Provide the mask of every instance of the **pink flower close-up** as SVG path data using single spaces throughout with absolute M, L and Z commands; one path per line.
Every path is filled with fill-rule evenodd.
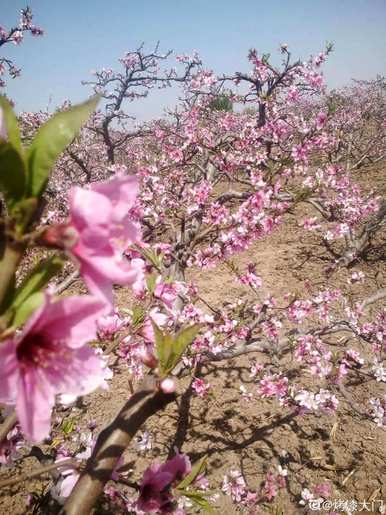
M 131 219 L 128 214 L 129 209 L 134 205 L 138 191 L 138 182 L 135 177 L 119 175 L 109 181 L 92 183 L 89 189 L 73 187 L 70 192 L 70 215 L 69 222 L 63 227 L 59 229 L 59 239 L 70 255 L 80 267 L 80 271 L 91 293 L 103 299 L 108 306 L 112 308 L 112 284 L 131 285 L 137 280 L 139 270 L 137 266 L 132 266 L 123 254 L 128 246 L 140 240 L 140 229 Z
M 181 481 L 191 470 L 191 464 L 189 458 L 185 455 L 177 453 L 175 457 L 161 465 L 155 462 L 145 470 L 140 486 L 140 495 L 137 502 L 138 509 L 146 513 L 171 513 L 174 499 L 170 489 L 173 483 Z
M 84 395 L 103 385 L 106 377 L 106 367 L 104 359 L 86 343 L 96 337 L 96 320 L 100 317 L 105 305 L 99 300 L 89 296 L 81 296 L 67 297 L 55 302 L 47 294 L 44 303 L 31 317 L 22 331 L 11 339 L 5 340 L 0 346 L 0 402 L 17 406 L 16 411 L 21 428 L 27 439 L 37 442 L 49 436 L 51 412 L 55 404 L 56 395 L 63 394 L 73 396 Z

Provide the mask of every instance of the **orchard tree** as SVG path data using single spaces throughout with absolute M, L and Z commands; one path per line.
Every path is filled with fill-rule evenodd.
M 19 23 L 13 27 L 9 29 L 0 26 L 0 47 L 12 43 L 19 46 L 22 42 L 25 34 L 29 33 L 33 36 L 43 36 L 43 30 L 35 25 L 33 23 L 33 16 L 31 8 L 27 7 L 21 10 Z M 6 82 L 2 77 L 8 74 L 11 78 L 15 78 L 19 76 L 21 72 L 21 69 L 17 68 L 13 61 L 8 58 L 0 56 L 0 88 L 4 88 L 6 86 Z
M 206 457 L 192 465 L 188 457 L 177 450 L 160 462 L 151 463 L 135 482 L 126 478 L 122 455 L 150 417 L 160 417 L 168 405 L 185 394 L 177 384 L 188 376 L 189 390 L 204 400 L 212 390 L 202 373 L 203 367 L 221 361 L 229 371 L 232 358 L 250 354 L 253 391 L 240 384 L 240 398 L 252 403 L 270 399 L 292 419 L 314 413 L 333 418 L 346 401 L 359 416 L 385 426 L 386 399 L 376 393 L 361 407 L 353 399 L 354 385 L 367 380 L 374 389 L 386 380 L 385 355 L 386 327 L 384 309 L 378 308 L 386 294 L 381 288 L 357 302 L 339 288 L 316 289 L 311 284 L 303 295 L 288 293 L 281 299 L 261 291 L 262 280 L 253 261 L 242 269 L 234 260 L 260 238 L 269 236 L 300 203 L 307 203 L 320 213 L 335 237 L 359 223 L 379 212 L 378 198 L 364 197 L 339 163 L 328 161 L 339 136 L 329 129 L 331 111 L 324 107 L 325 89 L 321 67 L 331 48 L 305 62 L 293 61 L 287 46 L 281 45 L 282 66 L 272 66 L 270 56 L 249 51 L 249 71 L 218 77 L 203 67 L 198 56 L 177 56 L 182 70 L 159 70 L 170 54 L 160 54 L 158 46 L 149 55 L 141 47 L 120 59 L 121 71 L 101 70 L 90 83 L 97 95 L 79 107 L 67 104 L 50 118 L 45 112 L 20 116 L 21 134 L 10 104 L 2 97 L 0 112 L 0 184 L 3 206 L 0 223 L 0 400 L 10 411 L 0 430 L 2 461 L 11 465 L 37 449 L 47 436 L 58 437 L 69 428 L 55 423 L 57 411 L 101 387 L 106 388 L 119 365 L 127 368 L 130 396 L 115 419 L 98 436 L 92 428 L 74 449 L 63 446 L 51 456 L 51 463 L 32 472 L 29 477 L 58 471 L 51 494 L 69 515 L 89 514 L 102 495 L 121 510 L 137 513 L 185 513 L 191 503 L 209 511 L 215 500 L 204 476 Z M 249 489 L 241 472 L 233 469 L 224 478 L 221 489 L 238 505 L 252 513 L 273 501 L 288 482 L 288 471 L 278 463 L 270 463 L 264 482 L 258 490 Z M 194 267 L 207 268 L 224 264 L 246 293 L 229 304 L 209 303 L 189 276 Z M 142 99 L 152 89 L 167 87 L 180 82 L 183 94 L 180 104 L 164 118 L 136 126 L 124 107 L 131 101 Z M 70 282 L 57 283 L 66 261 L 72 262 L 89 293 L 59 296 Z M 121 309 L 115 306 L 114 285 L 131 288 L 133 303 Z M 47 259 L 28 268 L 23 260 L 31 252 L 48 253 Z M 234 111 L 212 108 L 223 94 L 235 107 Z M 25 475 L 0 481 L 1 488 L 26 480 Z M 307 500 L 330 494 L 320 490 L 303 494 Z M 364 281 L 363 273 L 353 272 L 349 284 Z M 302 220 L 303 227 L 315 229 L 315 219 Z M 296 363 L 295 375 L 289 368 L 288 354 Z M 318 166 L 313 165 L 318 156 L 329 156 Z

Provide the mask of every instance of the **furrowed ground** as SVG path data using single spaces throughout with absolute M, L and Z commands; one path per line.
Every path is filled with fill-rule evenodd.
M 342 400 L 335 416 L 313 415 L 294 416 L 274 400 L 254 398 L 248 400 L 240 396 L 241 383 L 253 394 L 257 380 L 250 375 L 251 363 L 268 361 L 264 354 L 254 353 L 233 359 L 230 364 L 220 362 L 200 367 L 199 376 L 212 386 L 210 395 L 204 399 L 198 397 L 188 387 L 189 377 L 183 378 L 178 388 L 185 392 L 178 401 L 148 423 L 145 429 L 151 433 L 153 448 L 139 456 L 136 447 L 129 448 L 125 454 L 125 464 L 129 470 L 135 465 L 135 475 L 128 475 L 128 480 L 137 481 L 150 460 L 159 456 L 163 458 L 176 447 L 189 455 L 193 462 L 204 456 L 208 457 L 207 477 L 213 490 L 220 491 L 224 475 L 233 469 L 241 470 L 251 491 L 260 487 L 270 466 L 279 464 L 288 470 L 287 488 L 282 490 L 271 506 L 261 507 L 260 513 L 290 514 L 311 513 L 299 503 L 301 490 L 326 482 L 332 487 L 331 500 L 374 501 L 372 506 L 377 508 L 381 499 L 386 500 L 386 432 L 358 412 L 371 398 L 383 396 L 382 382 L 369 385 L 361 379 L 349 385 L 352 398 L 346 402 Z M 284 223 L 270 236 L 259 241 L 246 253 L 237 255 L 231 260 L 241 268 L 253 260 L 263 281 L 261 297 L 269 293 L 281 300 L 287 291 L 302 295 L 309 286 L 313 292 L 327 288 L 347 290 L 347 282 L 353 270 L 362 270 L 366 277 L 365 283 L 352 286 L 353 301 L 365 297 L 375 290 L 386 286 L 384 234 L 380 237 L 378 253 L 350 270 L 343 268 L 327 276 L 325 272 L 331 258 L 319 244 L 315 235 L 298 228 L 298 221 L 308 214 L 304 208 L 298 207 L 297 215 L 286 215 Z M 91 419 L 96 421 L 96 433 L 112 420 L 128 396 L 130 377 L 127 367 L 123 363 L 116 368 L 109 390 L 96 392 L 69 409 L 56 412 L 58 426 L 66 420 L 71 422 L 68 434 L 43 447 L 47 453 L 65 440 L 69 441 L 79 429 L 86 429 Z M 32 513 L 56 513 L 54 508 L 47 505 L 44 494 L 53 484 L 53 477 L 47 474 L 0 491 L 0 512 L 17 514 Z M 209 306 L 231 303 L 250 295 L 248 288 L 238 284 L 224 265 L 206 271 L 192 270 L 189 277 L 199 286 L 203 309 L 210 311 Z M 358 181 L 367 189 L 374 188 L 380 193 L 385 193 L 385 162 L 375 167 L 367 167 L 356 172 Z M 301 384 L 312 386 L 312 377 L 303 374 L 290 352 L 280 359 L 287 367 L 289 378 L 297 377 Z M 231 503 L 228 496 L 220 494 L 216 502 L 216 510 L 228 514 L 243 512 L 243 508 Z M 44 463 L 44 457 L 37 452 L 36 456 L 28 458 L 17 472 L 28 474 Z M 133 299 L 128 289 L 119 288 L 116 292 L 119 308 L 129 308 Z M 120 513 L 104 504 L 97 513 Z M 80 283 L 71 287 L 71 294 L 83 289 Z

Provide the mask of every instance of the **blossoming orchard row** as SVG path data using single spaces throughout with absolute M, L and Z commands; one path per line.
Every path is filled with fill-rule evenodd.
M 161 69 L 171 58 L 171 53 L 145 52 L 143 47 L 120 58 L 120 70 L 102 69 L 88 83 L 97 95 L 77 107 L 68 103 L 51 117 L 45 112 L 14 114 L 10 102 L 0 97 L 0 187 L 1 191 L 0 248 L 0 398 L 8 413 L 1 431 L 1 463 L 10 466 L 20 461 L 26 450 L 69 429 L 56 424 L 58 409 L 100 388 L 108 388 L 118 363 L 125 365 L 135 386 L 117 418 L 98 436 L 92 423 L 74 451 L 60 445 L 49 469 L 60 471 L 50 495 L 65 506 L 65 514 L 88 514 L 102 494 L 127 511 L 137 513 L 185 513 L 193 504 L 208 511 L 217 500 L 205 477 L 205 458 L 191 465 L 189 458 L 178 451 L 163 463 L 150 463 L 138 483 L 130 483 L 122 466 L 122 455 L 132 440 L 136 442 L 139 455 L 151 447 L 151 436 L 142 432 L 144 423 L 181 395 L 177 387 L 180 377 L 191 376 L 191 391 L 205 399 L 213 388 L 199 373 L 204 364 L 221 361 L 231 367 L 230 360 L 245 353 L 252 356 L 250 374 L 254 387 L 240 383 L 240 399 L 251 404 L 269 398 L 294 418 L 316 413 L 334 417 L 342 400 L 351 399 L 351 379 L 386 382 L 385 351 L 386 322 L 384 309 L 378 308 L 386 294 L 381 288 L 355 304 L 341 289 L 310 290 L 303 296 L 288 293 L 282 298 L 262 294 L 262 280 L 253 261 L 243 270 L 233 260 L 260 238 L 269 237 L 287 216 L 297 216 L 298 208 L 305 205 L 312 215 L 297 222 L 302 229 L 315 232 L 331 257 L 326 273 L 331 274 L 340 266 L 351 266 L 376 249 L 385 226 L 386 204 L 373 192 L 364 192 L 356 182 L 354 171 L 367 163 L 376 163 L 385 156 L 385 83 L 382 78 L 329 93 L 325 87 L 321 67 L 332 47 L 305 62 L 294 61 L 286 45 L 280 46 L 281 67 L 273 67 L 269 56 L 249 51 L 249 71 L 219 76 L 204 68 L 198 56 L 178 56 L 176 67 Z M 222 491 L 253 514 L 259 505 L 272 502 L 287 482 L 288 471 L 278 463 L 272 465 L 259 492 L 249 489 L 241 472 L 233 469 L 223 480 Z M 187 275 L 189 269 L 213 267 L 222 262 L 248 294 L 226 306 L 210 305 Z M 127 113 L 127 104 L 174 83 L 180 84 L 184 99 L 166 118 L 138 124 Z M 386 397 L 369 397 L 366 406 L 354 407 L 361 417 L 371 419 L 379 427 L 386 425 Z M 26 9 L 17 28 L 0 31 L 0 43 L 20 43 L 24 32 L 43 34 L 32 23 L 32 13 Z M 129 287 L 135 300 L 124 310 L 114 305 L 113 285 Z M 81 295 L 59 295 L 70 283 L 65 274 L 80 275 L 89 293 Z M 301 493 L 304 500 L 330 497 L 329 487 L 322 484 Z M 0 71 L 16 76 L 14 64 L 0 58 Z M 288 374 L 288 352 L 297 364 L 298 375 Z M 351 272 L 349 285 L 365 280 L 362 271 Z M 49 256 L 30 267 L 31 256 Z M 13 477 L 0 487 L 19 481 Z

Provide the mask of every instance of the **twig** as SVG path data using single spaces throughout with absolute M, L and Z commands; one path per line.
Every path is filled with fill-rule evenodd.
M 8 416 L 0 427 L 0 444 L 1 444 L 8 434 L 13 428 L 14 426 L 17 422 L 17 416 L 15 411 L 14 411 L 9 415 Z
M 89 515 L 98 499 L 124 451 L 134 436 L 148 418 L 160 411 L 176 398 L 176 394 L 166 394 L 156 388 L 155 378 L 148 375 L 141 389 L 134 394 L 124 406 L 113 422 L 100 433 L 96 445 L 83 473 L 75 486 L 62 511 L 61 515 Z
M 0 489 L 8 486 L 12 486 L 17 484 L 34 478 L 51 471 L 56 470 L 63 467 L 70 468 L 79 468 L 82 464 L 80 461 L 73 458 L 70 458 L 65 460 L 51 464 L 33 471 L 22 474 L 15 478 L 11 478 L 4 480 L 0 481 Z
M 70 275 L 60 283 L 58 284 L 54 290 L 54 295 L 59 295 L 73 284 L 79 276 L 79 271 L 77 270 L 73 272 Z
M 372 304 L 376 302 L 381 299 L 386 297 L 386 289 L 382 289 L 378 291 L 373 295 L 365 299 L 360 305 L 361 309 L 363 309 Z

